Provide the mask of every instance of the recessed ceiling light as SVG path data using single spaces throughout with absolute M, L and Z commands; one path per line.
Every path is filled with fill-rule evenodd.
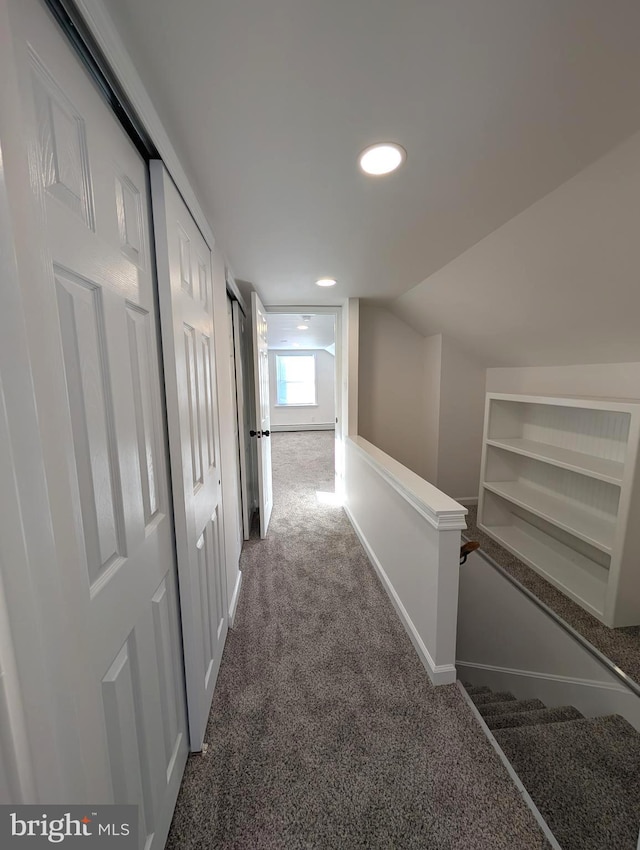
M 298 325 L 297 328 L 299 330 L 306 330 L 310 327 L 306 324 L 300 324 L 302 325 Z
M 407 155 L 405 149 L 395 143 L 378 143 L 368 147 L 360 154 L 359 161 L 361 169 L 367 174 L 376 175 L 383 175 L 392 172 L 405 162 Z
M 292 343 L 292 346 L 295 347 L 300 347 L 300 345 L 301 344 L 293 342 L 295 343 Z
M 331 278 L 321 278 L 316 281 L 316 285 L 323 287 L 330 287 L 336 285 L 337 281 Z

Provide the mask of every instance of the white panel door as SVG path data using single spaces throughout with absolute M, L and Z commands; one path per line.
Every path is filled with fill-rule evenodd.
M 201 751 L 214 689 L 228 628 L 228 611 L 221 495 L 220 448 L 214 348 L 211 252 L 161 161 L 152 161 L 151 166 L 152 189 L 169 431 L 174 510 L 191 750 Z
M 250 506 L 250 491 L 249 484 L 250 458 L 249 453 L 246 403 L 245 349 L 246 320 L 238 302 L 234 301 L 232 305 L 233 337 L 233 342 L 238 432 L 240 467 L 243 535 L 245 540 L 249 540 L 251 515 Z
M 163 848 L 187 755 L 187 729 L 179 630 L 176 571 L 166 465 L 166 437 L 162 409 L 155 285 L 150 245 L 148 174 L 146 165 L 103 100 L 49 14 L 38 0 L 13 0 L 9 5 L 12 43 L 17 65 L 31 178 L 29 205 L 33 210 L 32 248 L 41 260 L 42 275 L 23 276 L 24 303 L 30 305 L 29 343 L 59 574 L 66 607 L 66 629 L 57 636 L 56 650 L 69 666 L 65 697 L 75 721 L 74 739 L 58 742 L 74 801 L 138 803 L 141 848 Z
M 257 444 L 260 529 L 260 535 L 263 540 L 266 536 L 273 505 L 271 447 L 270 430 L 269 372 L 268 363 L 267 314 L 257 294 L 252 291 L 252 311 L 256 417 L 256 434 Z

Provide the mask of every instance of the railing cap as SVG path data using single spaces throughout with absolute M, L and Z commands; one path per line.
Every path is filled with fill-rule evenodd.
M 364 459 L 382 475 L 399 494 L 409 502 L 438 530 L 466 529 L 465 517 L 469 510 L 463 506 L 361 436 L 347 437 L 347 442 L 353 446 Z

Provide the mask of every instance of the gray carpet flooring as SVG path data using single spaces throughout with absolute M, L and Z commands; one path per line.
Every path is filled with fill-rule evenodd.
M 333 490 L 333 435 L 330 431 L 273 434 L 274 509 L 267 541 L 249 540 L 242 554 L 243 586 L 234 629 L 227 640 L 206 735 L 208 753 L 189 758 L 167 846 L 171 850 L 220 848 L 226 850 L 308 850 L 319 848 L 423 850 L 536 850 L 549 845 L 455 685 L 434 688 L 341 508 L 319 503 L 315 492 Z
M 531 710 L 529 701 L 518 701 L 511 695 L 493 694 L 486 688 L 467 688 L 471 698 L 477 705 L 487 724 L 564 850 L 636 850 L 640 824 L 640 734 L 623 718 L 615 715 L 586 719 L 572 705 Z M 491 705 L 507 707 L 509 712 L 490 713 Z
M 605 626 L 589 613 L 548 582 L 541 576 L 477 528 L 477 506 L 469 506 L 466 536 L 481 543 L 481 548 L 536 596 L 553 610 L 578 632 L 636 682 L 640 685 L 640 626 L 612 629 Z

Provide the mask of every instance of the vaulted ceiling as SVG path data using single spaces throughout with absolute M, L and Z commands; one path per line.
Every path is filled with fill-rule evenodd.
M 347 295 L 392 299 L 406 292 L 640 128 L 640 3 L 634 0 L 274 0 L 104 0 L 170 134 L 235 275 L 253 282 L 267 304 L 331 303 Z M 358 152 L 373 141 L 401 142 L 409 154 L 405 166 L 393 175 L 371 179 L 357 169 Z M 337 277 L 335 290 L 319 290 L 312 282 L 319 276 Z

